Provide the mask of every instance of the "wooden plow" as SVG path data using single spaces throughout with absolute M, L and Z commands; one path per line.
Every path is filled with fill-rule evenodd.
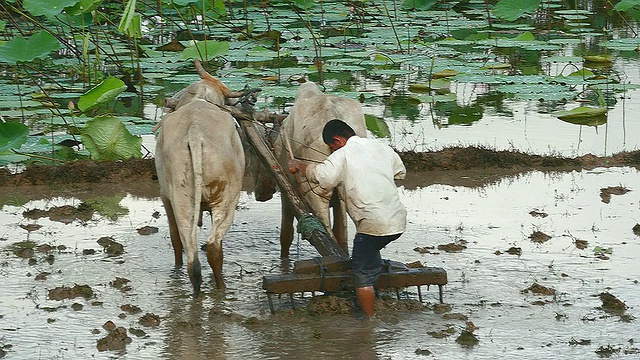
M 314 296 L 316 292 L 329 293 L 354 290 L 351 278 L 351 263 L 348 255 L 321 226 L 304 227 L 312 230 L 302 231 L 302 237 L 315 247 L 321 256 L 312 259 L 295 261 L 293 273 L 264 276 L 262 288 L 266 291 L 271 313 L 275 313 L 272 296 L 276 295 L 289 294 L 291 305 L 295 310 L 293 294 L 309 292 Z M 219 106 L 229 112 L 238 120 L 250 144 L 254 149 L 260 160 L 271 173 L 279 187 L 284 201 L 289 201 L 299 224 L 313 216 L 308 207 L 289 182 L 274 155 L 256 128 L 253 108 L 245 104 L 242 111 L 239 107 Z M 400 299 L 400 289 L 416 286 L 419 299 L 422 303 L 421 286 L 437 285 L 439 290 L 439 301 L 443 303 L 443 286 L 447 284 L 447 274 L 444 269 L 436 267 L 423 267 L 411 268 L 399 262 L 384 260 L 381 275 L 375 285 L 375 289 L 394 289 L 398 299 Z M 279 117 L 277 115 L 261 113 L 262 118 L 260 122 L 270 122 Z

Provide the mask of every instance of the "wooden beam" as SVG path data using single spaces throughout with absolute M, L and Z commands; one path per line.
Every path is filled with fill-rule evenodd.
M 263 289 L 270 293 L 281 294 L 286 293 L 319 291 L 324 292 L 334 292 L 345 291 L 354 289 L 351 278 L 350 272 L 326 272 L 322 274 L 300 274 L 296 273 L 268 276 L 263 276 Z M 435 267 L 425 267 L 423 268 L 410 268 L 398 271 L 394 270 L 390 272 L 383 270 L 375 285 L 376 289 L 403 288 L 412 286 L 433 285 L 437 285 L 440 287 L 448 283 L 447 274 L 444 269 Z
M 288 180 L 275 156 L 264 141 L 264 137 L 260 135 L 254 124 L 252 115 L 234 107 L 224 106 L 217 105 L 221 108 L 231 113 L 239 122 L 250 144 L 254 149 L 261 162 L 271 172 L 283 195 L 283 201 L 288 201 L 291 206 L 295 217 L 299 221 L 304 217 L 312 215 L 304 202 Z M 348 260 L 349 257 L 346 251 L 340 247 L 332 236 L 324 228 L 311 227 L 311 229 L 302 232 L 302 237 L 311 243 L 322 256 L 336 256 Z

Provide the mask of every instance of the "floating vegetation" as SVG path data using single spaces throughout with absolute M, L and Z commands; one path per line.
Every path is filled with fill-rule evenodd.
M 11 244 L 7 247 L 9 251 L 13 253 L 16 256 L 20 258 L 27 259 L 33 257 L 34 253 L 34 250 L 38 244 L 33 241 L 27 240 L 19 242 Z

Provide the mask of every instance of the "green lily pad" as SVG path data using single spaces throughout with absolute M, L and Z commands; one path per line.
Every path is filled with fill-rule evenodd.
M 81 96 L 77 104 L 79 109 L 84 112 L 88 110 L 96 107 L 101 104 L 114 99 L 120 93 L 127 89 L 127 85 L 120 79 L 109 77 Z
M 389 138 L 391 135 L 389 128 L 384 119 L 368 114 L 365 114 L 366 128 L 373 133 L 376 137 L 381 138 L 385 137 Z
M 26 125 L 16 122 L 0 122 L 0 153 L 7 150 L 12 149 L 17 149 L 26 142 L 27 137 L 29 129 Z
M 607 108 L 599 108 L 593 107 L 582 106 L 572 109 L 558 112 L 551 114 L 564 121 L 579 125 L 584 125 L 597 126 L 606 123 L 606 116 Z
M 99 116 L 87 122 L 82 130 L 81 135 L 82 143 L 89 152 L 93 160 L 122 160 L 132 158 L 139 158 L 142 156 L 141 151 L 141 138 L 130 133 L 122 122 L 117 118 L 110 116 Z
M 51 18 L 61 13 L 64 8 L 76 5 L 79 0 L 58 0 L 54 1 L 48 0 L 24 0 L 23 5 L 24 9 L 34 16 L 39 16 L 43 15 L 49 18 Z
M 526 14 L 531 14 L 538 8 L 540 4 L 540 0 L 499 0 L 493 9 L 493 13 L 496 17 L 510 21 L 514 21 Z
M 210 61 L 219 56 L 226 54 L 229 50 L 229 42 L 224 41 L 205 40 L 207 41 L 199 41 L 195 44 L 189 46 L 182 51 L 182 59 L 198 59 L 203 60 Z
M 58 50 L 60 47 L 58 40 L 46 31 L 43 30 L 33 35 L 27 40 L 18 35 L 11 40 L 0 45 L 0 62 L 4 62 L 13 65 L 19 62 L 29 62 L 35 59 L 46 57 L 51 51 Z
M 596 63 L 611 63 L 612 59 L 612 57 L 613 56 L 604 54 L 605 55 L 591 55 L 585 56 L 583 57 L 585 61 Z

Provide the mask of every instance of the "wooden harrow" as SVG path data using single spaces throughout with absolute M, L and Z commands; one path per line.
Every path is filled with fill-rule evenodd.
M 271 313 L 275 312 L 271 295 L 289 294 L 294 308 L 293 293 L 317 292 L 332 293 L 354 289 L 351 279 L 351 264 L 347 252 L 339 247 L 331 235 L 321 229 L 315 228 L 301 234 L 303 238 L 311 243 L 322 256 L 307 260 L 295 261 L 293 273 L 286 274 L 263 276 L 263 288 L 267 294 Z M 298 221 L 306 217 L 313 216 L 310 212 L 308 207 L 289 182 L 274 155 L 256 128 L 253 109 L 245 107 L 244 111 L 237 107 L 219 106 L 229 112 L 238 120 L 249 142 L 264 165 L 270 171 L 281 191 L 284 201 L 288 201 L 292 206 L 295 216 Z M 396 295 L 400 298 L 399 289 L 413 286 L 417 286 L 418 298 L 422 302 L 421 286 L 437 285 L 439 289 L 439 301 L 443 303 L 443 286 L 447 284 L 447 274 L 444 269 L 436 267 L 423 267 L 411 268 L 399 262 L 389 260 L 385 260 L 382 266 L 382 274 L 375 285 L 375 289 L 395 289 Z M 266 115 L 273 119 L 278 116 Z

